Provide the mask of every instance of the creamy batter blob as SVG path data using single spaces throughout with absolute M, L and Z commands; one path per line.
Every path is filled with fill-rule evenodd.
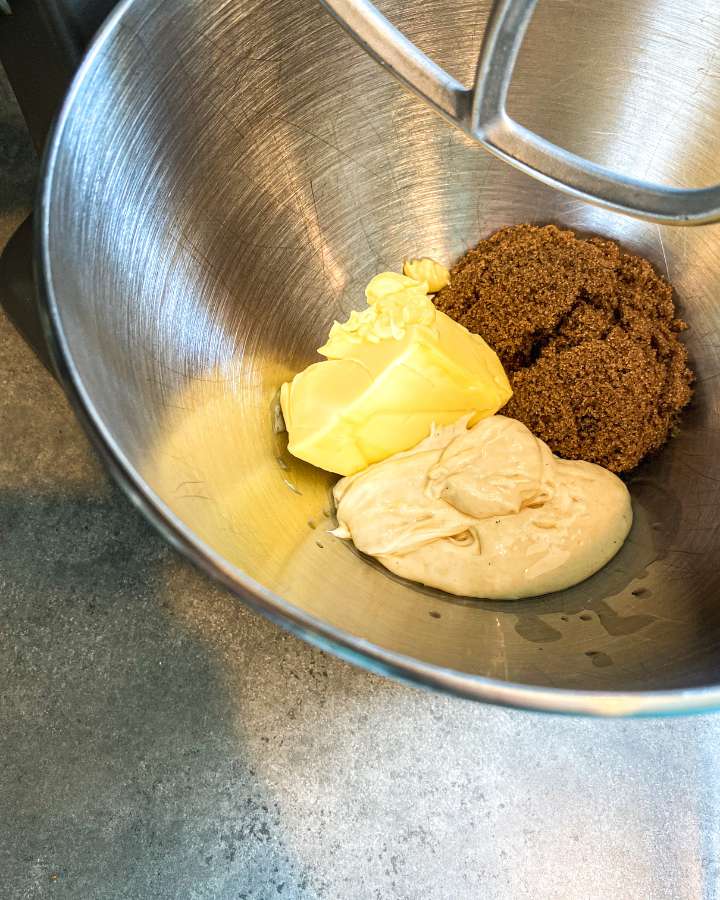
M 352 540 L 359 550 L 377 558 L 387 568 L 400 576 L 459 595 L 501 600 L 536 596 L 570 587 L 595 573 L 617 553 L 628 533 L 633 519 L 629 492 L 622 481 L 603 467 L 582 461 L 566 461 L 554 456 L 546 445 L 516 420 L 496 414 L 467 429 L 468 418 L 436 431 L 409 451 L 400 452 L 354 475 L 341 479 L 334 488 L 339 526 L 334 533 L 339 537 Z

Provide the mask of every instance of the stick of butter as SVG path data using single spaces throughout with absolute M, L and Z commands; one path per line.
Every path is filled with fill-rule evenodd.
M 333 324 L 326 344 L 317 351 L 327 359 L 307 367 L 281 388 L 281 406 L 289 436 L 288 450 L 295 456 L 321 468 L 343 475 L 353 474 L 400 451 L 408 450 L 430 434 L 433 425 L 446 426 L 467 415 L 471 425 L 503 408 L 513 392 L 497 355 L 483 340 L 436 309 L 428 295 L 429 283 L 388 271 L 373 277 L 366 289 L 367 309 L 352 312 L 347 322 Z

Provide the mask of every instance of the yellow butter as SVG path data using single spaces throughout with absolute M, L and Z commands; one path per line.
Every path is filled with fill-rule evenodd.
M 435 308 L 428 294 L 428 283 L 390 272 L 374 276 L 366 290 L 368 308 L 351 314 L 347 322 L 333 324 L 326 344 L 318 351 L 327 359 L 311 365 L 281 387 L 281 405 L 289 437 L 288 450 L 295 456 L 324 469 L 346 476 L 399 452 L 411 448 L 430 433 L 432 426 L 450 425 L 463 416 L 472 415 L 471 424 L 498 411 L 508 401 L 513 391 L 496 353 L 482 340 Z
M 403 267 L 403 274 L 418 281 L 427 283 L 429 293 L 435 294 L 447 285 L 450 280 L 450 274 L 447 268 L 433 259 L 427 257 L 405 260 Z

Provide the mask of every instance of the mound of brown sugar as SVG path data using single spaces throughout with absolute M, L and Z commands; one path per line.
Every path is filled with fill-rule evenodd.
M 671 285 L 644 259 L 624 251 L 614 242 L 599 238 L 581 239 L 554 226 L 517 225 L 500 230 L 471 250 L 452 268 L 450 284 L 435 297 L 437 307 L 484 339 L 496 350 L 511 380 L 514 394 L 502 413 L 520 420 L 561 457 L 596 462 L 615 472 L 627 472 L 665 443 L 681 409 L 690 401 L 693 376 L 687 362 L 687 351 L 677 335 L 687 326 L 676 317 Z

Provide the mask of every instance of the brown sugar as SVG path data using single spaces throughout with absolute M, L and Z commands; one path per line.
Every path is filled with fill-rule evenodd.
M 502 413 L 520 420 L 562 457 L 596 462 L 615 472 L 626 472 L 664 444 L 681 410 L 690 401 L 693 376 L 679 334 L 687 326 L 676 317 L 671 285 L 645 260 L 622 250 L 615 242 L 599 238 L 581 239 L 554 226 L 517 225 L 501 230 L 471 249 L 451 270 L 451 283 L 434 298 L 437 307 L 484 339 L 496 350 L 511 380 L 514 394 Z

